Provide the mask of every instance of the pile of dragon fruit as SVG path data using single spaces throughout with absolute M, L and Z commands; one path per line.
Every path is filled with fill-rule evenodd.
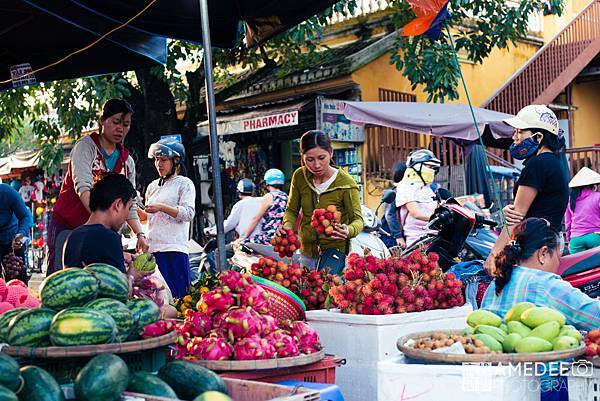
M 257 360 L 292 357 L 319 351 L 321 346 L 317 333 L 306 323 L 301 321 L 280 323 L 276 318 L 269 314 L 270 307 L 269 294 L 261 287 L 253 283 L 250 277 L 231 270 L 220 273 L 221 286 L 203 294 L 196 307 L 196 311 L 190 309 L 186 311 L 183 323 L 178 323 L 177 358 L 205 360 Z
M 334 303 L 345 313 L 355 314 L 378 315 L 412 312 L 418 312 L 434 309 L 446 309 L 458 306 L 464 305 L 465 301 L 462 293 L 462 282 L 456 279 L 453 273 L 445 273 L 439 268 L 438 261 L 439 257 L 436 253 L 422 254 L 418 249 L 405 258 L 393 258 L 381 259 L 371 256 L 360 256 L 356 254 L 350 254 L 347 259 L 347 268 L 344 273 L 344 284 L 333 286 L 329 291 Z

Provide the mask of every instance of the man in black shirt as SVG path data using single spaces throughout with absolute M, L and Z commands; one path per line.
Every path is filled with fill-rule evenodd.
M 111 172 L 100 176 L 91 189 L 89 203 L 91 214 L 87 222 L 71 232 L 65 243 L 63 253 L 63 267 L 81 267 L 93 263 L 107 263 L 126 273 L 125 260 L 120 236 L 117 232 L 127 220 L 130 209 L 137 194 L 130 181 L 123 175 Z

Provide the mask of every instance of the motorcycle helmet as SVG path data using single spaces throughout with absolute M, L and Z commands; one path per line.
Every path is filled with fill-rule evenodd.
M 185 167 L 184 163 L 185 153 L 185 149 L 181 142 L 173 138 L 164 138 L 155 143 L 150 146 L 148 153 L 148 158 L 165 157 L 173 159 L 172 167 L 170 173 L 168 174 L 159 181 L 159 185 L 163 185 L 164 180 L 175 174 L 177 168 L 179 165 L 181 173 L 185 175 Z
M 240 180 L 237 185 L 237 190 L 240 194 L 247 195 L 251 195 L 254 193 L 255 189 L 255 184 L 249 179 L 245 178 L 241 180 Z
M 285 183 L 285 176 L 283 172 L 281 170 L 277 169 L 270 169 L 265 172 L 264 177 L 264 181 L 265 181 L 267 185 L 284 185 Z
M 361 213 L 363 218 L 364 224 L 364 230 L 368 232 L 375 231 L 380 226 L 380 222 L 378 218 L 373 211 L 369 208 L 361 204 Z
M 407 167 L 414 168 L 420 164 L 424 164 L 434 168 L 439 168 L 441 165 L 441 161 L 435 157 L 435 155 L 430 150 L 424 149 L 419 149 L 410 153 L 407 160 Z

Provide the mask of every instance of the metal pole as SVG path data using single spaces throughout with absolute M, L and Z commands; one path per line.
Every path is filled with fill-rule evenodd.
M 213 178 L 216 213 L 217 239 L 218 250 L 217 269 L 221 271 L 225 270 L 227 265 L 225 250 L 225 235 L 223 226 L 224 218 L 224 211 L 222 193 L 222 187 L 219 154 L 219 145 L 217 132 L 215 103 L 213 81 L 213 73 L 212 52 L 210 34 L 208 5 L 206 0 L 199 0 L 201 17 L 202 37 L 204 52 L 204 62 L 205 76 L 206 96 L 210 137 L 209 135 L 211 156 L 213 171 Z

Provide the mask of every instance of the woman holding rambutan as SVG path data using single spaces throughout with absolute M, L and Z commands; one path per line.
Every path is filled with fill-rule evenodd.
M 361 210 L 359 189 L 353 178 L 344 170 L 335 166 L 333 159 L 333 150 L 330 139 L 323 131 L 313 130 L 303 134 L 300 140 L 301 162 L 302 166 L 295 171 L 292 177 L 288 202 L 282 225 L 277 232 L 285 236 L 287 231 L 296 227 L 297 218 L 301 218 L 298 234 L 301 241 L 301 264 L 314 269 L 322 252 L 328 249 L 336 249 L 347 254 L 350 250 L 350 239 L 358 235 L 364 226 Z M 314 211 L 318 211 L 320 221 L 315 222 Z

